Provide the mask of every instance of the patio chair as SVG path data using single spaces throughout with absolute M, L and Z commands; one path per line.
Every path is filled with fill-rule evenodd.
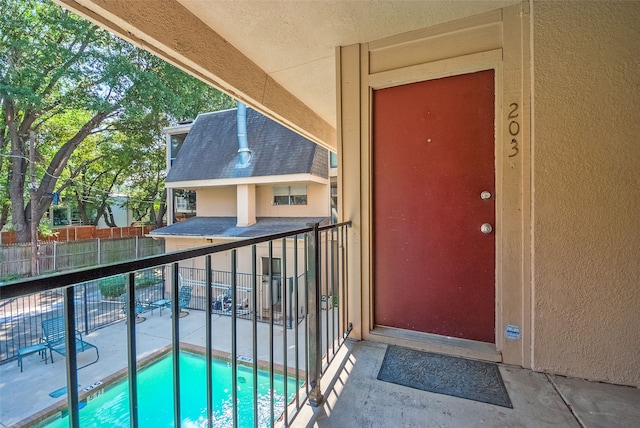
M 212 303 L 212 309 L 226 315 L 231 315 L 233 307 L 232 306 L 232 295 L 231 287 L 228 287 L 223 294 L 219 295 Z M 251 314 L 251 310 L 249 308 L 249 302 L 247 298 L 244 298 L 241 302 L 236 304 L 236 315 L 239 316 Z
M 51 361 L 53 364 L 53 351 L 63 356 L 66 356 L 66 352 L 65 339 L 66 335 L 65 328 L 65 321 L 63 317 L 57 317 L 41 321 L 44 336 L 43 340 L 48 348 L 51 356 Z M 75 338 L 76 352 L 79 353 L 93 348 L 96 352 L 96 359 L 88 364 L 78 368 L 80 369 L 95 363 L 99 360 L 99 352 L 96 346 L 87 342 L 82 339 L 82 335 L 80 331 L 74 330 Z
M 136 323 L 144 321 L 146 318 L 138 316 L 142 313 L 150 309 L 151 308 L 147 305 L 143 305 L 138 299 L 136 299 L 135 304 L 135 313 Z M 122 310 L 125 316 L 127 313 L 127 300 L 125 295 L 122 295 L 121 298 L 123 304 L 122 306 Z
M 187 307 L 190 303 L 192 295 L 192 291 L 193 287 L 184 285 L 180 289 L 178 295 L 178 306 L 180 317 L 188 315 L 188 312 L 181 310 Z M 168 306 L 171 307 L 170 303 Z

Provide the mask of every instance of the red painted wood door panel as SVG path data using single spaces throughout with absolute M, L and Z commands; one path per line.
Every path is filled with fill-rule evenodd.
M 374 323 L 378 325 L 494 343 L 495 337 L 495 232 L 483 233 L 480 228 L 485 222 L 495 227 L 494 94 L 494 70 L 479 72 L 426 81 L 378 90 L 373 92 L 373 207 Z M 492 195 L 487 200 L 480 197 L 485 190 Z

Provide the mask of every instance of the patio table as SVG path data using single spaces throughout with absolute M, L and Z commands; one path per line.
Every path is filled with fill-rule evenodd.
M 156 301 L 149 304 L 150 305 L 152 314 L 153 314 L 153 310 L 157 308 L 160 310 L 160 315 L 162 315 L 162 310 L 169 307 L 171 302 L 169 299 L 162 299 L 157 301 Z
M 45 365 L 47 362 L 47 355 L 46 357 L 47 348 L 44 343 L 39 343 L 30 346 L 19 349 L 17 354 L 18 356 L 18 364 L 22 373 L 23 369 L 23 357 L 33 353 L 37 352 L 42 355 L 42 357 L 45 361 Z

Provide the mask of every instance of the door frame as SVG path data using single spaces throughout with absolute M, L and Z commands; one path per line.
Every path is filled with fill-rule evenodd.
M 350 311 L 356 337 L 381 342 L 531 367 L 531 348 L 533 341 L 531 326 L 531 237 L 530 233 L 531 217 L 530 95 L 529 3 L 525 3 L 373 42 L 339 48 L 337 53 L 338 87 L 338 135 L 339 171 L 360 171 L 359 174 L 339 174 L 339 202 L 341 218 L 353 220 L 356 241 L 349 266 L 350 284 L 362 284 L 361 288 L 353 287 L 350 291 Z M 469 341 L 455 342 L 428 334 L 376 328 L 373 318 L 372 214 L 371 102 L 373 90 L 421 81 L 475 72 L 488 69 L 495 69 L 495 99 L 496 265 L 495 346 L 483 347 Z

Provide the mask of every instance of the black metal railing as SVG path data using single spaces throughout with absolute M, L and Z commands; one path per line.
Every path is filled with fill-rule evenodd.
M 0 304 L 0 363 L 15 359 L 19 349 L 39 343 L 42 337 L 41 324 L 43 320 L 64 315 L 63 294 L 60 290 L 54 290 L 9 300 Z M 76 328 L 85 334 L 122 320 L 126 317 L 123 296 L 126 291 L 124 274 L 95 280 L 74 286 L 74 299 L 76 303 Z M 164 267 L 157 267 L 140 272 L 135 276 L 136 286 L 136 299 L 143 311 L 153 309 L 152 303 L 168 297 Z M 301 322 L 306 315 L 306 305 L 295 307 L 292 300 L 295 282 L 293 277 L 273 276 L 274 286 L 283 288 L 280 293 L 288 292 L 288 307 L 284 308 L 276 302 L 274 314 L 274 324 L 280 325 L 284 322 L 290 330 L 295 322 Z M 236 316 L 245 319 L 251 319 L 255 310 L 259 322 L 269 322 L 269 317 L 260 304 L 255 308 L 250 306 L 253 275 L 245 273 L 236 273 L 237 282 L 236 297 L 238 303 Z M 212 270 L 212 291 L 213 301 L 211 307 L 213 313 L 227 316 L 231 316 L 231 272 Z M 206 311 L 206 296 L 205 289 L 206 271 L 202 268 L 181 267 L 179 277 L 180 285 L 193 285 L 193 296 L 185 308 Z M 259 288 L 265 286 L 265 280 L 261 274 L 256 278 Z M 297 284 L 303 284 L 301 276 Z
M 287 328 L 293 328 L 293 323 L 302 321 L 306 315 L 306 305 L 293 305 L 294 288 L 296 283 L 298 284 L 298 294 L 303 292 L 301 280 L 304 274 L 299 275 L 297 283 L 294 276 L 272 275 L 272 282 L 270 286 L 266 275 L 255 275 L 244 273 L 236 273 L 235 277 L 237 283 L 235 296 L 237 304 L 236 316 L 245 319 L 252 319 L 254 311 L 259 322 L 269 322 L 271 318 L 268 303 L 258 299 L 255 306 L 252 303 L 251 294 L 255 282 L 258 295 L 264 295 L 268 290 L 277 289 L 274 293 L 278 298 L 274 303 L 273 323 L 277 325 L 286 324 Z M 212 270 L 212 301 L 210 309 L 215 314 L 230 316 L 232 301 L 232 273 L 228 271 Z M 207 307 L 206 290 L 206 270 L 202 268 L 196 268 L 180 266 L 179 271 L 179 286 L 186 285 L 192 286 L 192 297 L 187 308 L 205 311 Z M 286 292 L 288 305 L 284 306 L 281 298 Z
M 203 304 L 203 309 L 206 330 L 204 351 L 206 364 L 207 426 L 214 426 L 212 357 L 221 354 L 213 340 L 212 322 L 217 301 L 230 299 L 226 309 L 229 313 L 231 346 L 230 353 L 232 426 L 238 426 L 238 367 L 240 363 L 251 367 L 256 381 L 258 368 L 266 368 L 269 374 L 268 426 L 274 426 L 283 408 L 282 421 L 288 426 L 307 399 L 313 406 L 322 402 L 319 379 L 351 330 L 348 309 L 348 229 L 350 222 L 327 226 L 314 226 L 285 233 L 192 249 L 60 274 L 0 284 L 0 306 L 10 305 L 16 299 L 37 295 L 48 295 L 55 309 L 64 313 L 66 337 L 67 413 L 71 427 L 80 427 L 79 401 L 84 397 L 78 392 L 78 353 L 72 332 L 82 326 L 82 319 L 90 306 L 81 304 L 78 296 L 90 296 L 89 284 L 104 282 L 113 277 L 124 276 L 126 285 L 124 307 L 127 323 L 127 367 L 129 387 L 129 426 L 138 427 L 138 360 L 136 336 L 136 310 L 138 301 L 169 300 L 171 315 L 171 353 L 173 357 L 173 376 L 174 426 L 182 426 L 180 378 L 181 322 L 180 291 L 187 275 L 198 271 L 186 271 L 180 263 L 201 264 L 203 276 L 195 278 L 204 282 L 195 299 Z M 136 288 L 136 279 L 150 270 L 163 271 L 165 285 L 158 296 L 147 297 L 138 295 L 141 290 Z M 284 397 L 291 405 L 276 406 L 274 393 L 276 372 L 284 376 Z M 275 257 L 281 260 L 282 275 L 274 275 L 270 266 L 267 273 L 257 269 L 259 254 L 267 258 L 269 267 Z M 304 322 L 290 322 L 292 329 L 287 333 L 285 320 L 286 308 L 293 308 L 290 313 L 304 311 Z M 225 279 L 217 278 L 213 265 L 227 265 L 231 276 Z M 238 264 L 250 265 L 251 271 L 246 284 L 238 272 Z M 254 427 L 258 425 L 259 396 L 253 394 Z M 258 323 L 261 318 L 267 321 L 267 334 L 258 338 Z M 259 345 L 266 337 L 268 350 L 259 360 Z M 304 385 L 290 394 L 287 384 L 288 379 L 295 379 L 295 385 Z M 245 325 L 240 323 L 249 323 L 250 336 L 237 334 Z M 217 293 L 217 284 L 228 286 L 225 292 Z M 239 350 L 249 347 L 250 351 L 239 355 Z M 44 318 L 58 314 L 49 310 Z
M 64 294 L 61 288 L 40 293 L 0 301 L 0 363 L 15 359 L 19 349 L 39 343 L 42 337 L 41 322 L 47 319 L 64 316 Z M 122 295 L 126 292 L 125 275 L 116 276 L 87 282 L 74 286 L 74 299 L 76 307 L 76 329 L 86 334 L 97 329 L 110 325 L 125 318 Z M 153 268 L 139 272 L 136 276 L 136 299 L 141 302 L 152 302 L 165 298 L 164 275 L 164 268 Z

